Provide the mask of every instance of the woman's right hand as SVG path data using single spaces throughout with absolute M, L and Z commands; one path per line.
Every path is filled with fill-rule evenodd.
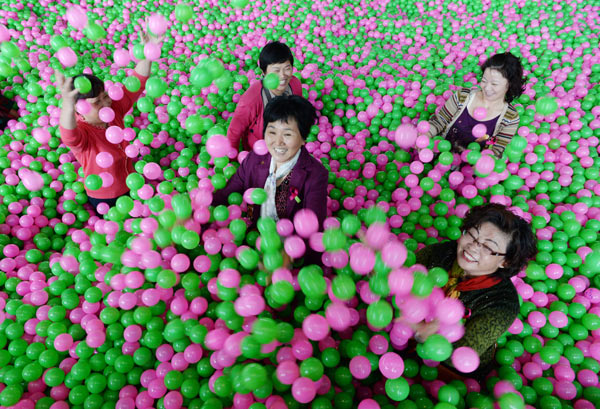
M 69 106 L 70 107 L 74 107 L 76 102 L 76 97 L 78 93 L 78 90 L 72 86 L 73 78 L 66 78 L 60 71 L 55 71 L 56 81 L 59 89 L 60 89 L 63 102 L 63 107 Z

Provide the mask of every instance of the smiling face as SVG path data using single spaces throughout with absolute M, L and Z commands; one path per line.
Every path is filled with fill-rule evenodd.
M 96 125 L 105 124 L 99 117 L 99 110 L 104 107 L 110 107 L 112 103 L 111 99 L 106 91 L 102 91 L 97 97 L 91 98 L 86 98 L 86 100 L 90 105 L 91 108 L 87 114 L 82 115 L 86 122 Z
M 473 228 L 463 234 L 458 241 L 457 252 L 457 260 L 458 264 L 465 272 L 469 276 L 480 276 L 492 274 L 505 266 L 505 255 L 495 255 L 494 253 L 506 254 L 510 240 L 510 236 L 503 232 L 493 224 L 488 222 L 484 222 L 477 228 Z
M 509 85 L 508 81 L 499 70 L 488 68 L 484 71 L 480 86 L 485 100 L 493 102 L 498 101 L 504 101 Z
M 278 166 L 288 161 L 294 157 L 298 151 L 305 143 L 300 133 L 296 120 L 290 117 L 287 122 L 280 120 L 268 123 L 265 132 L 264 138 L 269 152 Z
M 274 73 L 278 75 L 280 79 L 279 87 L 271 91 L 276 95 L 281 95 L 285 90 L 289 83 L 292 76 L 293 70 L 293 66 L 289 60 L 282 63 L 277 63 L 269 64 L 266 70 L 265 75 L 272 73 Z

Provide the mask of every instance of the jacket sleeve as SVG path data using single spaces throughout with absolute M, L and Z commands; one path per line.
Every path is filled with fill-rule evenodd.
M 228 198 L 231 193 L 237 192 L 243 194 L 245 190 L 252 186 L 246 186 L 246 182 L 248 179 L 249 172 L 251 172 L 251 155 L 255 153 L 250 153 L 241 164 L 233 176 L 228 181 L 224 188 L 213 193 L 213 199 L 211 204 L 214 206 L 221 205 L 228 205 Z
M 501 157 L 506 147 L 510 142 L 516 133 L 518 129 L 520 118 L 517 112 L 512 108 L 509 112 L 502 120 L 508 122 L 503 126 L 501 127 L 496 135 L 496 142 L 491 149 L 497 157 Z
M 60 138 L 65 145 L 75 152 L 79 152 L 85 149 L 85 138 L 83 133 L 78 126 L 74 129 L 66 129 L 59 125 Z
M 305 189 L 305 195 L 304 199 L 306 204 L 305 208 L 312 210 L 316 215 L 319 221 L 320 230 L 322 228 L 324 219 L 326 218 L 327 212 L 327 201 L 328 173 L 326 169 L 320 165 L 318 171 L 313 175 L 312 173 L 307 179 Z
M 242 138 L 247 137 L 248 131 L 255 119 L 256 113 L 255 101 L 254 101 L 249 97 L 249 89 L 241 98 L 236 108 L 231 122 L 227 131 L 227 137 L 232 147 L 239 151 L 240 149 L 240 142 Z

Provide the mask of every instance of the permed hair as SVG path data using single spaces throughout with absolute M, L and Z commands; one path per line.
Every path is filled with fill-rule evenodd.
M 310 130 L 316 119 L 316 111 L 314 107 L 309 101 L 302 97 L 295 95 L 284 95 L 273 98 L 267 105 L 263 114 L 263 136 L 268 124 L 274 122 L 279 121 L 288 122 L 290 118 L 295 120 L 301 135 L 305 141 L 310 133 Z
M 94 75 L 88 74 L 81 74 L 73 77 L 73 81 L 71 84 L 71 89 L 74 89 L 74 85 L 75 79 L 81 77 L 85 77 L 90 81 L 91 85 L 91 89 L 86 93 L 82 94 L 78 93 L 76 97 L 76 101 L 89 98 L 94 98 L 100 95 L 105 89 L 104 82 Z
M 278 41 L 276 41 L 267 44 L 261 51 L 259 57 L 259 65 L 264 74 L 266 73 L 267 67 L 272 64 L 284 63 L 289 60 L 292 67 L 294 63 L 294 58 L 290 49 L 288 46 Z
M 523 93 L 524 89 L 525 78 L 523 76 L 523 68 L 519 59 L 509 52 L 500 54 L 496 54 L 486 60 L 481 66 L 482 73 L 489 68 L 499 71 L 508 82 L 508 89 L 504 100 L 509 103 L 520 96 Z
M 515 275 L 523 268 L 524 268 L 529 260 L 536 256 L 537 252 L 537 240 L 528 222 L 522 218 L 514 214 L 504 206 L 499 204 L 486 204 L 488 205 L 477 206 L 472 208 L 465 217 L 463 225 L 463 231 L 467 231 L 473 228 L 477 228 L 487 222 L 491 223 L 511 238 L 506 251 L 505 261 L 506 267 L 498 269 L 495 274 L 500 277 L 505 278 L 509 278 Z

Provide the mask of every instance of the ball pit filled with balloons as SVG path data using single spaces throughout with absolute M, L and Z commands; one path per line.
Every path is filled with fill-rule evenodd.
M 146 409 L 258 409 L 309 408 L 494 409 L 554 408 L 592 409 L 600 406 L 600 85 L 599 2 L 583 0 L 545 1 L 282 1 L 243 0 L 70 2 L 5 0 L 0 11 L 0 91 L 17 103 L 19 114 L 0 135 L 0 406 L 24 409 Z M 254 231 L 241 219 L 249 205 L 265 202 L 265 190 L 254 189 L 230 198 L 230 206 L 210 207 L 213 191 L 225 185 L 247 153 L 233 150 L 224 136 L 240 96 L 260 74 L 257 62 L 261 47 L 274 39 L 287 43 L 295 56 L 295 72 L 308 99 L 320 113 L 305 146 L 329 171 L 328 217 L 321 233 L 314 213 L 301 211 L 291 220 L 260 220 Z M 471 379 L 444 381 L 439 375 L 439 362 L 449 360 L 465 374 L 476 370 L 480 359 L 472 349 L 451 347 L 462 335 L 463 305 L 443 296 L 448 272 L 415 265 L 415 252 L 426 245 L 460 237 L 462 220 L 469 208 L 489 202 L 504 204 L 531 223 L 538 241 L 538 256 L 513 280 L 522 301 L 519 316 L 497 343 L 497 369 L 482 383 Z M 124 120 L 124 128 L 109 126 L 105 136 L 110 143 L 129 142 L 124 154 L 133 159 L 135 170 L 126 180 L 131 195 L 119 198 L 114 206 L 99 205 L 97 215 L 87 203 L 86 191 L 112 185 L 112 174 L 84 175 L 72 152 L 61 143 L 58 127 L 61 103 L 54 73 L 98 75 L 113 101 L 141 87 L 132 70 L 144 58 L 154 62 L 144 93 Z M 429 138 L 427 118 L 459 87 L 477 85 L 480 64 L 491 54 L 509 51 L 522 60 L 527 78 L 524 92 L 514 103 L 521 119 L 519 129 L 500 159 L 475 143 L 458 156 L 441 137 Z M 415 335 L 410 324 L 436 317 L 441 327 L 417 348 L 418 359 L 402 354 Z M 320 255 L 321 265 L 289 264 L 310 252 Z M 112 154 L 103 151 L 92 160 L 104 170 L 114 163 Z M 163 39 L 162 44 L 140 42 L 141 29 Z M 100 110 L 99 119 L 110 123 L 116 113 L 107 107 Z M 90 82 L 81 77 L 74 85 L 81 93 L 90 89 Z M 81 99 L 76 111 L 84 115 L 91 107 Z M 269 74 L 268 88 L 277 88 L 278 76 Z M 266 153 L 266 144 L 256 143 L 254 151 Z M 467 164 L 456 171 L 457 160 Z

